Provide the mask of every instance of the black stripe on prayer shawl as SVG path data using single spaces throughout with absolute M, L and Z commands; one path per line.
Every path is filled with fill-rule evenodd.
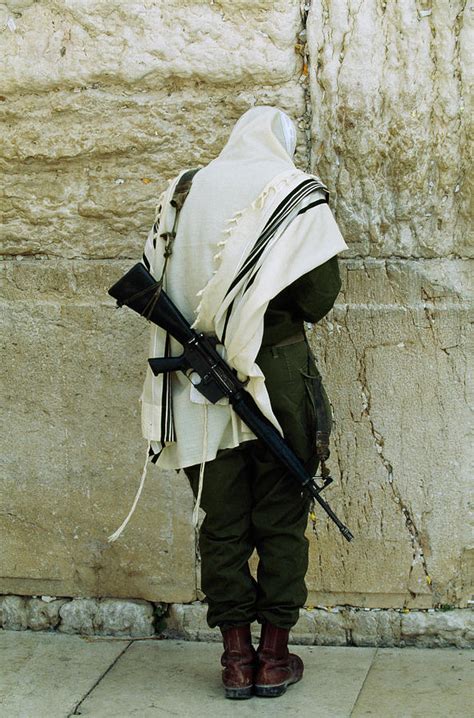
M 297 216 L 298 216 L 315 207 L 321 204 L 327 204 L 327 199 L 320 199 L 316 201 L 309 204 L 300 210 L 297 214 Z
M 268 242 L 275 233 L 281 223 L 294 208 L 297 203 L 313 192 L 322 188 L 321 184 L 315 180 L 310 179 L 304 181 L 299 185 L 288 195 L 282 201 L 274 211 L 266 224 L 238 274 L 231 284 L 226 294 L 226 297 L 241 280 L 259 257 L 263 251 L 262 246 Z
M 165 441 L 172 442 L 176 440 L 172 408 L 172 388 L 171 373 L 167 373 L 169 374 L 169 378 L 167 386 L 167 432 L 165 437 Z
M 253 254 L 259 247 L 261 243 L 267 239 L 267 235 L 273 236 L 276 230 L 281 223 L 295 207 L 299 203 L 308 195 L 321 189 L 325 190 L 325 187 L 315 180 L 306 180 L 293 190 L 280 204 L 275 210 L 267 222 L 262 232 L 250 254 L 247 260 L 251 259 Z
M 275 233 L 279 226 L 295 206 L 308 195 L 320 188 L 320 184 L 314 180 L 306 180 L 300 184 L 282 200 L 267 222 L 240 271 L 228 289 L 226 296 L 243 278 L 250 268 L 262 253 L 261 248 Z M 258 253 L 257 257 L 254 256 Z
M 165 442 L 175 441 L 175 433 L 172 412 L 171 381 L 171 372 L 163 372 L 162 399 L 161 426 L 161 442 L 164 447 Z M 171 357 L 171 343 L 170 336 L 167 332 L 165 343 L 165 357 Z
M 322 203 L 328 203 L 327 191 L 324 185 L 313 179 L 308 179 L 301 183 L 290 193 L 283 199 L 274 211 L 264 227 L 254 246 L 241 269 L 231 284 L 226 293 L 226 297 L 239 282 L 256 267 L 255 266 L 269 242 L 275 234 L 279 226 L 288 216 L 292 212 L 296 205 L 309 195 L 316 191 L 321 190 L 325 191 L 326 195 L 326 199 L 321 199 L 310 205 L 313 206 Z M 226 312 L 226 317 L 223 330 L 221 342 L 224 343 L 228 326 L 234 303 L 233 299 Z M 254 272 L 253 276 L 250 276 L 244 292 L 251 286 L 255 278 L 257 272 Z
M 226 314 L 226 315 L 222 336 L 220 343 L 223 344 L 225 343 L 226 334 L 228 326 L 228 323 L 232 312 L 234 301 L 233 299 L 232 301 L 227 309 Z
M 153 247 L 155 250 L 157 246 L 157 239 L 159 227 L 159 219 L 157 219 L 154 223 L 152 228 L 153 232 L 153 237 L 152 241 Z M 157 214 L 158 216 L 161 211 L 161 205 L 157 210 Z
M 314 207 L 316 207 L 321 204 L 327 204 L 327 199 L 318 199 L 300 210 L 295 218 L 300 216 L 300 214 L 303 214 Z M 246 284 L 243 293 L 245 294 L 247 290 L 253 283 L 260 267 L 255 268 L 255 261 L 252 266 L 254 266 L 253 273 Z M 257 257 L 255 258 L 256 262 L 260 257 L 268 242 L 266 242 L 259 252 Z
M 150 263 L 145 253 L 143 253 L 142 258 L 142 260 L 144 264 L 148 271 L 150 271 Z
M 162 452 L 164 447 L 162 446 L 159 452 L 157 453 L 156 454 L 150 446 L 149 453 L 150 460 L 154 465 L 157 462 Z
M 271 229 L 271 225 L 275 222 L 279 224 L 283 218 L 282 215 L 287 213 L 288 209 L 288 204 L 291 202 L 293 204 L 301 199 L 309 193 L 307 190 L 314 191 L 323 187 L 319 182 L 313 179 L 308 179 L 299 184 L 290 194 L 285 197 L 274 211 L 265 226 L 262 235 Z
M 322 204 L 327 204 L 327 199 L 320 199 L 311 203 L 303 208 L 298 212 L 296 216 L 298 216 L 315 207 Z M 254 264 L 253 272 L 248 280 L 242 294 L 245 294 L 252 285 L 259 271 L 260 267 L 256 267 L 256 269 Z M 263 251 L 265 247 L 261 250 Z

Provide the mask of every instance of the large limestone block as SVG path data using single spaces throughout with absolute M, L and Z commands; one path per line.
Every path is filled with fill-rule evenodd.
M 231 84 L 248 81 L 254 84 L 265 84 L 271 75 L 272 84 L 281 84 L 290 78 L 295 71 L 298 59 L 294 51 L 295 37 L 301 21 L 299 0 L 271 2 L 224 2 L 150 0 L 140 3 L 93 0 L 61 2 L 50 0 L 41 3 L 25 2 L 19 8 L 16 2 L 2 3 L 0 17 L 4 64 L 2 87 L 4 94 L 21 91 L 45 92 L 61 87 L 77 87 L 98 83 L 125 87 L 134 84 L 155 88 L 168 79 L 202 81 L 214 84 Z
M 151 466 L 139 504 L 123 536 L 113 544 L 106 539 L 124 520 L 137 490 L 147 447 L 141 436 L 138 403 L 145 364 L 148 327 L 129 313 L 117 311 L 105 291 L 126 269 L 122 263 L 59 263 L 34 261 L 6 262 L 5 283 L 7 298 L 1 310 L 5 326 L 2 361 L 2 384 L 6 389 L 3 415 L 2 442 L 3 471 L 1 488 L 0 541 L 2 548 L 0 592 L 70 596 L 100 596 L 145 598 L 153 600 L 192 600 L 195 594 L 194 537 L 190 522 L 192 496 L 185 478 L 173 472 L 161 473 Z
M 0 5 L 0 38 L 3 61 L 0 119 L 3 125 L 0 144 L 5 179 L 0 205 L 4 221 L 0 236 L 0 254 L 15 254 L 97 258 L 138 256 L 151 223 L 157 198 L 169 179 L 182 168 L 204 165 L 220 151 L 235 120 L 253 104 L 277 104 L 300 122 L 305 110 L 301 55 L 294 49 L 302 23 L 298 0 L 273 2 L 172 2 L 158 1 L 135 4 L 119 2 L 8 2 Z M 305 148 L 303 126 L 300 133 L 299 161 Z
M 22 95 L 0 104 L 0 116 L 5 128 L 0 139 L 0 154 L 4 159 L 4 188 L 0 201 L 0 208 L 4 220 L 0 233 L 0 253 L 8 255 L 30 254 L 69 257 L 139 257 L 153 219 L 156 203 L 168 180 L 184 168 L 202 166 L 218 154 L 238 117 L 255 103 L 279 105 L 296 119 L 305 112 L 302 86 L 292 81 L 284 86 L 242 89 L 234 93 L 216 88 L 161 89 L 157 91 L 127 91 L 120 88 L 90 88 L 39 95 Z M 303 163 L 304 138 L 301 131 L 298 162 Z
M 466 372 L 468 352 L 469 306 L 465 297 L 469 285 L 466 262 L 458 261 L 349 260 L 343 274 L 344 293 L 331 316 L 313 331 L 310 337 L 334 406 L 335 422 L 332 468 L 339 486 L 328 490 L 328 499 L 357 537 L 348 545 L 318 509 L 317 536 L 313 537 L 309 576 L 311 604 L 350 603 L 354 605 L 428 607 L 441 604 L 466 605 L 471 593 L 468 561 L 470 538 L 468 507 L 470 455 L 468 433 L 470 418 Z
M 468 237 L 469 157 L 468 134 L 469 107 L 465 105 L 470 63 L 468 48 L 472 41 L 472 14 L 461 0 L 448 0 L 433 3 L 404 0 L 380 3 L 376 0 L 326 0 L 312 3 L 307 25 L 310 57 L 313 162 L 336 194 L 338 220 L 354 255 L 389 256 L 463 256 L 469 252 Z
M 82 87 L 72 91 L 61 89 L 54 93 L 13 95 L 0 102 L 0 120 L 3 124 L 0 140 L 0 153 L 12 169 L 18 164 L 27 161 L 30 168 L 48 161 L 48 166 L 55 162 L 71 163 L 82 158 L 86 167 L 93 168 L 93 160 L 99 164 L 115 159 L 130 160 L 147 177 L 153 162 L 158 164 L 165 177 L 169 177 L 188 163 L 209 161 L 220 150 L 237 118 L 254 104 L 276 104 L 296 118 L 304 114 L 305 108 L 303 88 L 296 78 L 282 85 L 270 85 L 270 76 L 265 84 L 257 87 L 240 85 L 233 89 L 202 85 L 164 86 L 148 90 L 111 87 Z
M 5 558 L 0 591 L 69 596 L 118 596 L 177 602 L 195 598 L 196 571 L 190 514 L 192 498 L 184 476 L 151 470 L 134 516 L 118 543 L 108 544 L 105 539 L 123 520 L 137 488 L 145 449 L 139 430 L 138 402 L 146 356 L 148 327 L 130 312 L 115 310 L 105 291 L 129 264 L 120 262 L 23 261 L 6 262 L 7 312 L 11 343 L 7 336 L 7 358 L 2 360 L 7 397 L 2 453 L 5 465 L 3 486 L 1 543 Z M 351 260 L 343 264 L 344 292 L 331 316 L 309 334 L 336 411 L 331 467 L 338 484 L 327 492 L 332 506 L 357 535 L 349 546 L 318 508 L 317 537 L 311 537 L 308 605 L 346 604 L 381 607 L 429 607 L 440 604 L 465 605 L 470 597 L 467 507 L 468 481 L 465 432 L 468 422 L 465 376 L 467 329 L 467 262 L 438 260 L 409 261 Z

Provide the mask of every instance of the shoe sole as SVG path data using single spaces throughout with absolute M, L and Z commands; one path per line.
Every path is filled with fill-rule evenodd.
M 254 686 L 254 692 L 256 696 L 261 697 L 266 697 L 270 698 L 275 697 L 279 697 L 285 693 L 289 684 L 283 684 L 272 686 Z
M 284 694 L 288 687 L 300 681 L 302 677 L 300 677 L 293 681 L 288 681 L 281 684 L 272 685 L 268 686 L 262 685 L 254 685 L 254 694 L 259 697 L 266 697 L 270 698 L 274 697 L 278 697 Z
M 241 700 L 251 698 L 253 694 L 253 686 L 249 686 L 244 688 L 229 688 L 225 687 L 225 697 L 229 699 L 237 700 Z

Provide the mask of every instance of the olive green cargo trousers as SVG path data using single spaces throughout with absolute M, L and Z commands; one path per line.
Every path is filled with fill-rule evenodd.
M 207 624 L 224 628 L 255 621 L 267 621 L 281 628 L 291 628 L 296 622 L 307 595 L 305 579 L 308 563 L 308 541 L 305 536 L 310 500 L 300 486 L 268 451 L 260 440 L 243 442 L 238 448 L 221 450 L 214 461 L 206 463 L 201 504 L 206 514 L 200 530 L 201 585 L 208 602 Z M 316 429 L 312 381 L 319 379 L 316 368 L 306 340 L 285 346 L 262 348 L 256 361 L 264 373 L 274 412 L 283 429 L 286 439 L 311 472 L 316 472 L 315 437 Z M 196 497 L 199 481 L 199 465 L 184 469 Z M 259 558 L 256 582 L 251 575 L 248 563 L 255 548 Z

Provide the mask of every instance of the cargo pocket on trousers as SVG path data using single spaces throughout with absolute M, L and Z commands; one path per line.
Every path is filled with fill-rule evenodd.
M 330 436 L 332 428 L 332 408 L 327 394 L 323 385 L 321 376 L 314 365 L 311 374 L 304 371 L 300 370 L 304 380 L 306 392 L 310 409 L 315 438 L 316 454 L 317 458 L 322 461 L 326 461 L 329 457 L 330 452 L 329 447 Z

